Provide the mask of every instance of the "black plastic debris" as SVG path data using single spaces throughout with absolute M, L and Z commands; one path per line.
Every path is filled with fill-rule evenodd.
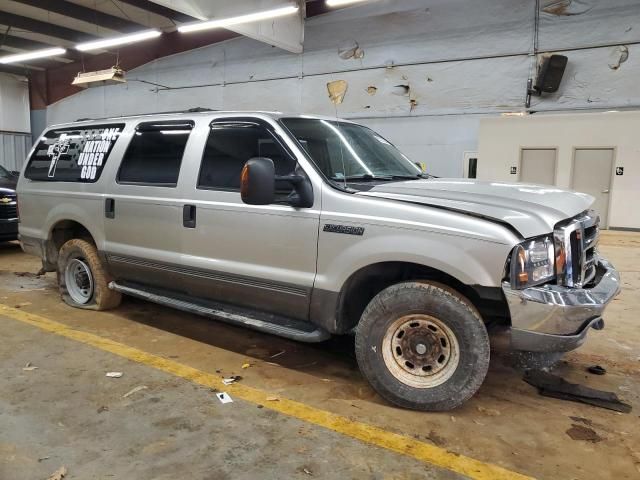
M 605 375 L 607 370 L 603 367 L 599 365 L 594 365 L 587 368 L 587 371 L 595 375 Z
M 539 370 L 527 370 L 523 379 L 531 385 L 537 387 L 540 394 L 544 396 L 578 402 L 624 413 L 630 413 L 632 408 L 631 405 L 625 403 L 620 400 L 615 393 L 595 389 L 581 385 L 568 382 L 562 378 L 553 374 Z

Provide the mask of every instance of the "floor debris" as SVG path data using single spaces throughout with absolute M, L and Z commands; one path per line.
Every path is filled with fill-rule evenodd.
M 270 396 L 265 399 L 268 401 L 279 401 L 279 398 L 276 396 Z
M 599 365 L 594 365 L 587 368 L 587 371 L 595 375 L 605 375 L 607 370 L 603 367 Z
M 51 475 L 49 476 L 47 480 L 61 480 L 66 476 L 68 472 L 66 467 L 62 466 Z
M 488 416 L 500 416 L 501 412 L 495 409 L 487 408 L 478 405 L 477 410 L 480 412 Z
M 49 459 L 51 457 L 49 456 L 46 456 L 38 458 L 38 462 L 41 462 Z
M 225 378 L 222 379 L 223 384 L 226 385 L 230 385 L 243 379 L 242 378 L 242 377 L 238 375 L 233 375 L 233 376 Z
M 140 391 L 147 389 L 148 387 L 144 385 L 140 385 L 132 389 L 128 392 L 123 395 L 123 398 L 127 398 L 132 395 Z
M 313 474 L 309 469 L 305 467 L 304 469 L 303 467 L 303 472 L 308 475 L 310 476 L 314 475 Z
M 275 354 L 270 357 L 271 359 L 276 358 L 284 354 L 285 352 L 286 354 L 286 350 L 283 350 Z
M 98 414 L 109 411 L 109 408 L 106 406 L 100 406 L 97 410 L 97 412 Z
M 217 398 L 221 401 L 220 402 L 224 404 L 229 403 L 233 403 L 233 401 L 231 397 L 225 392 L 221 392 L 216 394 Z
M 23 369 L 25 371 L 32 371 L 38 369 L 38 367 L 31 364 L 31 362 L 27 362 L 27 363 Z
M 107 377 L 112 378 L 120 378 L 123 376 L 123 372 L 117 372 L 113 371 L 115 372 L 108 372 L 104 375 Z
M 572 424 L 572 427 L 565 432 L 574 440 L 578 440 L 587 441 L 594 443 L 601 442 L 604 438 L 600 436 L 591 428 L 576 424 Z
M 571 383 L 558 376 L 539 370 L 529 370 L 525 372 L 524 380 L 531 385 L 537 387 L 541 395 L 550 397 L 583 403 L 628 414 L 632 409 L 631 405 L 625 403 L 620 400 L 615 393 L 595 389 L 581 385 Z
M 241 368 L 243 369 L 247 369 L 251 367 L 253 365 L 249 363 L 244 363 Z

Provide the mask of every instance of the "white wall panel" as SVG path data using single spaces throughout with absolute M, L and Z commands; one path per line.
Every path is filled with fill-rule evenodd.
M 30 132 L 29 98 L 28 85 L 26 78 L 16 75 L 0 73 L 0 131 L 21 132 Z
M 539 40 L 539 48 L 543 50 L 556 50 L 580 47 L 587 47 L 606 44 L 640 42 L 640 2 L 636 0 L 543 0 L 540 17 Z
M 30 134 L 0 133 L 0 165 L 11 171 L 19 171 L 22 166 L 31 147 L 31 138 Z

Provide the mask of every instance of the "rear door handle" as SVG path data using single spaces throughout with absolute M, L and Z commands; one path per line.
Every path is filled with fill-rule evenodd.
M 196 228 L 196 205 L 183 205 L 183 226 L 187 228 Z
M 604 190 L 600 193 L 607 194 L 610 192 L 609 189 L 605 189 L 607 190 Z
M 111 219 L 115 218 L 115 200 L 112 198 L 106 198 L 105 201 L 105 217 Z

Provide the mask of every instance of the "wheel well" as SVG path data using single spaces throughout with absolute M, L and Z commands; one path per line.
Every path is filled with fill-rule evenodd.
M 46 243 L 46 252 L 44 262 L 44 266 L 47 271 L 55 271 L 57 266 L 58 257 L 58 253 L 63 244 L 72 239 L 77 238 L 84 239 L 95 243 L 93 237 L 87 228 L 78 222 L 71 220 L 64 220 L 56 223 L 51 230 L 49 237 Z
M 381 262 L 364 267 L 353 274 L 345 283 L 340 293 L 337 319 L 338 330 L 344 332 L 348 331 L 357 325 L 364 310 L 371 300 L 380 292 L 391 285 L 405 281 L 418 280 L 431 280 L 445 285 L 452 288 L 466 297 L 478 310 L 486 323 L 500 323 L 509 322 L 508 307 L 500 288 L 495 288 L 466 285 L 450 275 L 437 269 L 418 264 L 403 262 Z

